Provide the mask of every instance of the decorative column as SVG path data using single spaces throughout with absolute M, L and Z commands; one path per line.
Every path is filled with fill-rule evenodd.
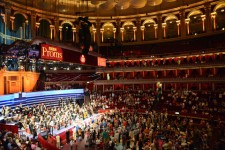
M 186 23 L 185 20 L 185 9 L 181 9 L 180 12 L 179 16 L 180 14 L 180 28 L 181 32 L 180 33 L 181 37 L 183 37 L 187 35 L 186 33 L 186 29 L 185 24 Z
M 96 42 L 96 28 L 93 28 L 93 41 Z
M 15 17 L 14 16 L 10 16 L 11 28 L 13 31 L 14 29 L 14 23 Z
M 3 20 L 4 26 L 3 32 L 5 36 L 3 36 L 4 40 L 4 44 L 6 44 L 6 18 L 5 14 L 1 14 Z
M 157 31 L 158 27 L 158 24 L 154 24 L 155 35 L 155 39 L 159 38 L 158 37 Z
M 176 21 L 177 27 L 177 34 L 179 38 L 180 35 L 180 20 L 178 20 Z
M 163 38 L 166 38 L 166 23 L 162 23 L 163 33 Z
M 143 41 L 141 40 L 143 39 L 141 35 L 142 35 L 141 24 L 141 19 L 142 18 L 138 17 L 136 19 L 136 31 L 134 30 L 136 32 L 136 36 L 135 34 L 136 38 L 133 39 L 136 40 L 137 40 L 137 42 Z
M 211 4 L 210 3 L 206 3 L 205 6 L 205 12 L 206 22 L 205 20 L 206 24 L 206 30 L 207 32 L 211 32 L 212 31 L 211 18 Z
M 121 40 L 123 43 L 124 39 L 124 28 L 120 28 L 121 34 L 122 32 L 121 36 Z
M 135 42 L 136 40 L 136 35 L 137 27 L 133 27 L 134 37 L 133 36 L 134 40 Z
M 54 36 L 54 30 L 55 26 L 54 25 L 50 25 L 50 33 L 51 31 L 50 36 L 51 40 L 53 40 Z
M 29 27 L 28 29 L 29 21 L 27 19 L 25 22 L 25 39 L 28 39 L 29 37 Z
M 162 23 L 162 16 L 160 13 L 157 17 L 158 21 L 158 35 L 157 33 L 158 39 L 162 39 L 163 38 L 162 35 L 163 37 Z
M 187 32 L 187 36 L 188 35 L 190 34 L 190 30 L 189 26 L 190 18 L 186 19 L 185 20 Z
M 116 28 L 113 28 L 113 35 L 114 33 L 113 38 L 116 39 Z
M 121 36 L 120 35 L 121 33 L 120 34 L 121 29 L 120 27 L 121 23 L 121 20 L 120 19 L 116 19 L 116 38 L 119 42 L 121 40 Z
M 72 30 L 73 35 L 72 36 L 73 40 L 73 44 L 76 40 L 76 28 L 73 27 Z M 95 36 L 95 35 L 94 34 L 94 36 Z
M 102 28 L 100 29 L 101 35 L 101 42 L 105 41 L 104 40 L 104 29 Z
M 40 24 L 38 21 L 36 24 L 36 36 L 40 35 L 39 34 L 39 30 Z
M 22 29 L 23 30 L 23 34 L 22 35 L 23 39 L 25 39 L 26 31 L 26 23 L 24 21 Z
M 11 4 L 7 3 L 6 2 L 5 9 L 5 21 L 6 27 L 10 28 L 10 23 L 11 9 Z
M 62 28 L 64 27 L 60 26 L 59 27 L 59 33 L 60 31 L 59 35 L 60 33 L 59 37 L 60 43 L 62 40 Z
M 100 36 L 101 34 L 100 27 L 101 29 L 100 24 L 100 20 L 98 18 L 96 21 L 96 32 L 97 32 L 96 36 L 96 40 L 97 44 L 100 44 Z
M 36 13 L 35 12 L 31 12 L 31 34 L 32 38 L 36 38 L 34 37 L 38 34 L 37 33 L 36 30 L 37 32 L 36 27 Z
M 58 33 L 59 29 L 59 18 L 57 17 L 55 18 L 54 19 L 54 24 L 55 28 L 54 33 L 54 41 L 57 41 L 58 43 L 59 39 L 59 34 L 58 36 L 59 32 Z
M 204 33 L 205 31 L 205 20 L 206 16 L 205 15 L 201 15 L 202 21 L 202 27 Z
M 217 13 L 216 12 L 212 12 L 211 14 L 211 18 L 213 22 L 213 30 L 216 30 L 216 15 Z
M 144 32 L 145 26 L 141 26 L 141 31 L 142 35 L 141 33 L 142 39 L 143 42 L 145 39 L 145 33 Z

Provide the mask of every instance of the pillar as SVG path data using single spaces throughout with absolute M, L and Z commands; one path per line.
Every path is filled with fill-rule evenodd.
M 4 40 L 4 44 L 6 44 L 6 19 L 5 14 L 1 14 L 3 21 L 4 26 L 3 33 L 4 35 L 5 33 Z
M 162 23 L 162 16 L 160 13 L 157 17 L 158 21 L 158 32 L 157 36 L 158 34 L 158 39 L 162 39 L 163 38 L 162 35 L 163 37 Z
M 11 5 L 7 3 L 6 2 L 5 9 L 5 21 L 6 27 L 10 28 L 10 24 L 11 10 Z
M 39 35 L 39 31 L 40 23 L 38 23 L 40 22 L 36 23 L 36 30 L 35 28 L 36 32 L 35 31 L 36 35 L 37 37 Z
M 96 40 L 97 44 L 100 44 L 100 34 L 101 36 L 100 27 L 100 20 L 98 18 L 96 21 L 96 32 L 97 32 L 96 36 Z
M 190 30 L 189 26 L 190 18 L 186 19 L 185 18 L 186 28 L 187 33 L 185 34 L 189 35 L 190 34 Z
M 145 26 L 141 26 L 141 33 L 142 41 L 146 40 L 145 39 L 145 33 L 144 32 Z
M 59 32 L 59 39 L 61 43 L 62 40 L 62 28 L 64 27 L 60 26 L 59 25 L 59 30 L 60 34 Z
M 201 15 L 202 21 L 202 31 L 205 32 L 205 20 L 206 16 L 205 15 Z
M 121 29 L 120 25 L 121 27 L 121 20 L 120 19 L 116 19 L 116 38 L 119 42 L 121 39 L 121 34 L 120 36 L 121 32 L 120 34 Z
M 162 23 L 163 33 L 163 38 L 166 38 L 166 23 Z
M 133 27 L 134 36 L 133 34 L 134 38 L 133 36 L 135 42 L 137 40 L 136 36 L 137 32 L 137 27 Z
M 216 30 L 216 12 L 212 12 L 211 14 L 211 18 L 213 22 L 213 30 Z
M 59 39 L 59 34 L 58 36 L 59 30 L 59 18 L 57 17 L 58 18 L 54 18 L 54 24 L 55 28 L 54 33 L 54 41 L 57 41 L 58 43 Z
M 124 39 L 124 28 L 120 28 L 121 34 L 121 40 L 123 43 Z
M 55 26 L 54 25 L 50 25 L 50 33 L 51 31 L 50 36 L 51 40 L 55 39 L 54 38 L 54 32 Z
M 14 16 L 10 16 L 11 28 L 13 31 L 14 29 L 14 23 L 15 17 Z
M 180 20 L 178 20 L 176 21 L 177 27 L 177 34 L 179 38 L 180 35 Z
M 73 44 L 76 40 L 76 28 L 72 28 L 72 30 L 73 36 L 72 34 Z
M 113 28 L 113 38 L 116 39 L 116 28 Z
M 211 18 L 211 4 L 210 3 L 206 3 L 204 9 L 205 9 L 205 13 L 206 21 L 205 19 L 206 23 L 206 32 L 211 32 L 212 31 Z
M 35 12 L 31 12 L 31 34 L 32 38 L 35 38 L 36 34 L 37 36 L 36 30 L 37 32 L 36 27 L 36 13 Z
M 180 16 L 180 31 L 181 29 L 180 33 L 181 37 L 183 37 L 187 35 L 186 33 L 186 29 L 185 24 L 186 23 L 185 20 L 185 10 L 183 9 L 181 9 L 179 14 Z
M 25 22 L 25 39 L 29 39 L 29 27 L 28 29 L 29 21 L 27 19 Z
M 96 28 L 94 28 L 93 31 L 93 41 L 96 42 Z
M 141 22 L 141 19 L 142 18 L 138 17 L 136 19 L 136 32 L 135 30 L 136 34 L 136 38 L 134 38 L 134 40 L 138 40 L 136 41 L 138 42 L 142 41 L 143 38 L 142 37 Z
M 154 24 L 155 35 L 155 39 L 159 38 L 158 37 L 157 31 L 158 27 L 158 24 Z
M 104 40 L 104 29 L 102 28 L 100 29 L 101 33 L 101 42 L 105 41 Z

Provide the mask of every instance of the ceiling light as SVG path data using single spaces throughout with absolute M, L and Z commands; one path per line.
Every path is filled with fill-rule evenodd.
M 224 9 L 221 9 L 221 12 L 224 12 Z

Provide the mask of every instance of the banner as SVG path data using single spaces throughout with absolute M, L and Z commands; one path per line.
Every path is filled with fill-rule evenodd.
M 98 57 L 98 66 L 106 67 L 106 59 L 104 58 Z M 124 63 L 124 62 L 123 61 L 123 63 Z
M 50 60 L 63 61 L 63 52 L 61 48 L 53 46 L 46 44 L 41 44 L 41 52 L 40 56 L 41 54 L 41 59 Z

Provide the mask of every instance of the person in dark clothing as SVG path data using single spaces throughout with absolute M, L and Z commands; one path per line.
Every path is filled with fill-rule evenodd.
M 37 132 L 35 128 L 33 131 L 33 138 L 34 140 L 37 136 Z
M 139 140 L 138 144 L 139 148 L 139 150 L 142 150 L 143 146 L 143 144 L 142 140 Z
M 70 133 L 68 129 L 66 132 L 66 142 L 69 143 L 70 141 Z

